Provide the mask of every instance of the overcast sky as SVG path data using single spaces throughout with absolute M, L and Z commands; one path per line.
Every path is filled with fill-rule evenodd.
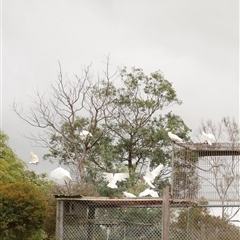
M 85 1 L 73 0 L 51 0 L 47 1 L 25 0 L 2 0 L 2 115 L 1 127 L 10 139 L 9 144 L 18 156 L 25 162 L 29 162 L 29 153 L 32 149 L 41 158 L 48 150 L 33 147 L 31 142 L 21 136 L 30 130 L 29 126 L 21 120 L 9 109 L 13 101 L 23 104 L 26 110 L 30 104 L 30 96 L 34 97 L 37 88 L 43 91 L 57 78 L 58 66 L 58 59 L 64 72 L 72 75 L 80 73 L 80 68 L 91 63 L 94 70 L 98 71 L 104 68 L 105 55 L 110 54 L 110 61 L 113 70 L 118 66 L 141 67 L 146 73 L 161 70 L 166 78 L 171 82 L 183 104 L 172 109 L 174 113 L 180 115 L 187 125 L 195 132 L 199 126 L 202 119 L 211 119 L 216 122 L 225 116 L 239 118 L 239 11 L 238 0 L 120 0 L 89 0 Z M 45 161 L 39 166 L 29 166 L 29 169 L 38 172 L 48 172 L 55 167 Z

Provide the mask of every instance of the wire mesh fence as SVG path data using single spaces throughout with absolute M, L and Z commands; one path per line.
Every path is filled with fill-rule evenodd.
M 214 202 L 219 201 L 223 204 L 227 202 L 240 202 L 240 144 L 218 143 L 211 146 L 207 144 L 185 143 L 187 144 L 174 144 L 173 147 L 172 172 L 172 194 L 174 198 L 186 199 L 199 199 L 203 198 L 208 201 L 212 201 Z
M 221 206 L 193 206 L 191 207 L 171 208 L 171 223 L 169 229 L 169 239 L 172 240 L 180 239 L 203 240 L 240 240 L 240 226 L 238 220 L 234 221 L 228 220 L 220 215 L 216 215 L 217 212 L 221 212 Z M 240 205 L 235 205 L 234 207 L 239 209 Z
M 162 218 L 163 210 L 161 200 L 156 198 L 133 199 L 129 200 L 123 199 L 114 199 L 102 198 L 90 199 L 83 198 L 79 199 L 58 199 L 57 240 L 73 240 L 77 239 L 92 240 L 118 240 L 122 239 L 126 240 L 143 239 L 153 240 L 158 239 L 162 239 L 163 225 Z M 206 239 L 211 240 L 228 240 L 226 239 L 236 240 L 240 240 L 240 228 L 233 223 L 211 213 L 212 209 L 220 207 L 199 206 L 192 203 L 182 202 L 172 202 L 169 209 L 170 220 L 168 232 L 169 232 L 169 239 L 174 240 L 181 239 L 202 240 Z M 234 207 L 240 208 L 240 205 Z
M 158 200 L 154 201 L 152 198 L 148 204 L 148 201 L 141 199 L 139 201 L 135 200 L 118 199 L 98 198 L 89 199 L 83 198 L 84 199 L 58 201 L 58 212 L 59 219 L 57 229 L 57 239 L 134 239 L 138 238 L 143 239 L 158 239 L 161 234 L 161 219 L 162 209 L 156 206 L 162 203 Z

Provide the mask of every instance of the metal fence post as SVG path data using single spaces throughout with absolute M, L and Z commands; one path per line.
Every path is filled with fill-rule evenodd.
M 173 180 L 174 174 L 174 144 L 172 141 L 172 148 L 171 163 L 171 170 L 172 168 L 171 175 L 171 197 L 173 197 L 174 179 Z
M 57 201 L 56 216 L 56 240 L 63 240 L 63 212 L 64 208 L 63 210 L 64 203 L 61 199 L 60 201 Z
M 169 217 L 170 217 L 169 197 L 169 186 L 168 186 L 163 189 L 163 199 L 162 216 L 162 240 L 169 240 L 169 225 L 170 221 Z

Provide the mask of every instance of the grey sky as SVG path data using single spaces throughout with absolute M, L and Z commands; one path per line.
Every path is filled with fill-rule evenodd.
M 117 66 L 140 67 L 147 73 L 160 69 L 166 78 L 171 82 L 183 104 L 172 109 L 175 113 L 180 115 L 189 127 L 196 131 L 200 124 L 201 119 L 211 119 L 217 122 L 224 116 L 239 118 L 239 13 L 238 0 L 151 0 L 133 0 L 129 1 L 123 0 L 75 1 L 53 0 L 49 1 L 3 0 L 2 5 L 2 54 L 2 101 L 2 128 L 10 138 L 10 145 L 19 157 L 25 161 L 29 162 L 29 153 L 32 149 L 41 158 L 47 150 L 32 147 L 30 141 L 20 135 L 32 130 L 27 124 L 22 122 L 10 109 L 9 105 L 15 100 L 23 104 L 26 110 L 30 103 L 29 95 L 34 97 L 37 88 L 43 91 L 57 78 L 58 64 L 60 60 L 64 72 L 68 72 L 69 76 L 79 73 L 82 66 L 92 63 L 93 69 L 100 70 L 104 68 L 104 56 L 110 54 L 110 60 L 113 71 Z M 39 172 L 48 172 L 55 167 L 44 161 L 41 166 L 29 166 L 30 169 Z

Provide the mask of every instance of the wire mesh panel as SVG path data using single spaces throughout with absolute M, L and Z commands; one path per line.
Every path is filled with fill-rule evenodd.
M 220 201 L 222 204 L 228 202 L 240 202 L 240 144 L 217 143 L 212 145 L 204 144 L 174 144 L 173 147 L 172 172 L 172 193 L 173 197 L 178 198 L 199 199 L 203 198 L 209 201 Z
M 219 206 L 193 206 L 191 207 L 185 207 L 171 208 L 171 216 L 169 234 L 169 239 L 172 240 L 233 240 L 240 240 L 240 229 L 239 220 L 227 220 L 213 213 Z M 240 204 L 235 207 L 240 207 Z
M 73 240 L 77 239 L 98 240 L 109 240 L 114 239 L 119 240 L 123 239 L 126 240 L 143 239 L 150 240 L 163 239 L 163 223 L 162 221 L 163 207 L 161 198 L 146 199 L 112 199 L 102 198 L 88 199 L 84 198 L 82 199 L 71 199 L 58 201 L 58 215 L 56 240 Z M 237 217 L 228 219 L 220 213 L 223 206 L 211 206 L 204 205 L 200 206 L 189 202 L 171 202 L 169 210 L 170 222 L 168 231 L 169 235 L 167 239 L 172 240 L 228 240 L 240 240 L 240 219 Z M 234 207 L 240 209 L 240 204 Z M 224 206 L 226 209 L 230 206 Z
M 109 239 L 153 239 L 161 239 L 161 226 L 162 209 L 156 201 L 153 206 L 146 201 L 116 200 L 97 198 L 99 199 L 87 200 L 66 200 L 58 201 L 58 212 L 57 231 L 56 235 L 58 240 L 88 239 Z

